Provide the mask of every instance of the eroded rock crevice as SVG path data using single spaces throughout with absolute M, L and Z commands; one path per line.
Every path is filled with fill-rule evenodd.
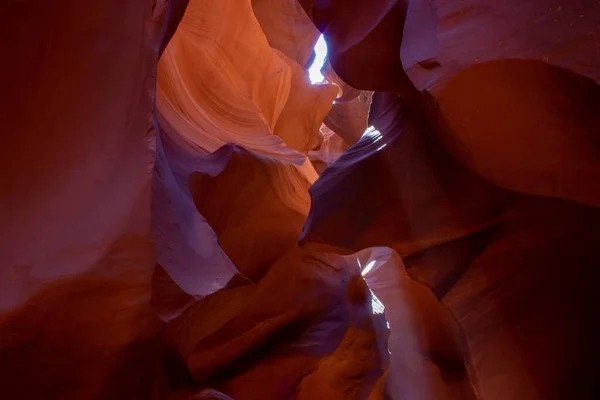
M 0 6 L 1 45 L 7 60 L 0 65 L 0 120 L 5 133 L 0 159 L 0 399 L 107 399 L 361 400 L 408 399 L 557 400 L 598 398 L 595 367 L 600 351 L 597 341 L 600 217 L 600 4 L 595 0 L 509 0 L 492 4 L 478 0 L 177 0 L 10 1 Z M 324 62 L 318 74 L 311 65 L 316 58 Z

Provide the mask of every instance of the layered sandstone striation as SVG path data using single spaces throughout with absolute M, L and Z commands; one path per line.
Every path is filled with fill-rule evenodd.
M 597 398 L 595 364 L 600 353 L 597 323 L 600 220 L 600 51 L 600 5 L 594 0 L 559 1 L 395 0 L 210 0 L 40 1 L 11 1 L 0 6 L 3 52 L 8 58 L 0 67 L 0 119 L 7 135 L 0 156 L 0 257 L 0 397 L 10 399 L 390 399 L 429 400 L 445 399 L 528 400 Z M 322 84 L 311 85 L 306 72 L 320 31 L 326 36 L 329 51 Z

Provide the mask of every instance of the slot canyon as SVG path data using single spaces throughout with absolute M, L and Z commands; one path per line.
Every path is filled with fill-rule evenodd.
M 600 216 L 600 0 L 1 0 L 0 5 L 0 119 L 3 141 L 0 157 L 0 400 L 115 400 L 592 400 L 600 397 Z

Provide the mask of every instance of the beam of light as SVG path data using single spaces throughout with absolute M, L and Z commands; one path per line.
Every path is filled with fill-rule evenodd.
M 321 72 L 327 55 L 327 45 L 323 34 L 321 34 L 318 39 L 314 47 L 315 55 L 314 61 L 308 70 L 309 74 L 309 78 L 312 84 L 320 83 L 324 81 L 325 77 Z
M 377 129 L 372 126 L 371 126 L 366 129 L 367 130 L 363 133 L 362 138 L 367 138 L 372 139 L 372 143 L 374 143 L 378 141 L 383 137 L 381 133 Z M 384 144 L 378 147 L 376 151 L 379 151 L 383 149 L 387 144 L 387 143 Z
M 367 263 L 365 267 L 361 272 L 362 275 L 364 276 L 372 269 L 376 262 L 377 261 L 373 260 L 368 263 Z
M 371 289 L 369 289 L 371 295 L 372 301 L 372 308 L 373 314 L 383 314 L 385 309 L 384 306 Z M 362 276 L 366 276 L 369 272 L 375 266 L 376 262 L 374 259 L 366 264 L 364 268 L 362 268 L 361 273 Z M 360 260 L 357 260 L 359 267 L 362 267 Z M 389 329 L 389 323 L 388 326 Z
M 372 298 L 372 308 L 373 314 L 383 314 L 385 310 L 384 306 L 381 302 L 369 288 Z M 388 327 L 389 329 L 389 325 L 388 323 Z
M 366 129 L 367 130 L 363 133 L 362 137 L 374 138 L 376 139 L 381 137 L 382 136 L 380 132 L 372 126 L 371 126 Z
M 372 308 L 372 312 L 374 315 L 383 314 L 385 313 L 385 307 L 381 301 L 377 297 L 369 286 L 369 291 L 371 295 L 372 300 L 371 304 Z M 358 265 L 361 270 L 361 274 L 364 278 L 369 273 L 376 264 L 376 260 L 373 260 L 367 263 L 363 269 L 362 265 L 359 259 L 357 258 Z M 385 320 L 388 331 L 392 330 L 391 329 L 390 325 L 386 318 Z M 392 354 L 388 346 L 387 351 L 390 356 Z

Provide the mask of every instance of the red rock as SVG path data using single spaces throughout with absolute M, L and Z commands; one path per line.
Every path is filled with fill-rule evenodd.
M 0 218 L 2 227 L 0 281 L 0 397 L 14 399 L 151 398 L 160 379 L 158 359 L 162 345 L 156 339 L 161 325 L 149 303 L 149 284 L 154 264 L 150 222 L 150 183 L 154 160 L 151 114 L 155 81 L 153 75 L 163 22 L 173 25 L 172 16 L 153 15 L 151 2 L 138 0 L 82 2 L 63 0 L 51 3 L 36 1 L 3 3 L 1 13 L 3 53 L 13 59 L 0 67 L 2 87 L 0 119 L 7 136 L 1 151 Z M 174 1 L 173 7 L 186 2 Z
M 515 60 L 492 61 L 471 67 L 456 75 L 440 93 L 439 107 L 450 128 L 438 130 L 444 143 L 461 162 L 480 175 L 499 186 L 523 193 L 562 198 L 600 207 L 600 173 L 597 166 L 600 155 L 600 138 L 598 129 L 600 123 L 600 87 L 593 81 L 567 70 L 537 61 Z
M 489 4 L 473 0 L 334 0 L 228 1 L 182 0 L 85 2 L 30 0 L 0 5 L 5 61 L 0 68 L 2 87 L 0 119 L 6 137 L 0 156 L 0 256 L 0 397 L 14 399 L 332 399 L 583 399 L 599 397 L 594 372 L 599 354 L 595 284 L 598 280 L 599 195 L 599 6 L 597 1 L 508 0 Z M 310 86 L 305 72 L 319 29 L 329 41 L 329 63 L 324 73 L 330 83 Z

